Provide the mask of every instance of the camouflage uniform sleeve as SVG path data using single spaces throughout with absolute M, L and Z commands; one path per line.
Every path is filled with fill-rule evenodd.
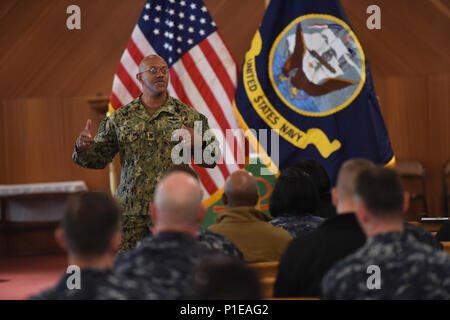
M 72 158 L 75 163 L 85 168 L 98 169 L 103 169 L 114 157 L 118 151 L 119 147 L 114 125 L 110 117 L 106 117 L 100 124 L 99 129 L 94 139 L 94 143 L 91 148 L 84 150 L 80 150 L 75 146 L 74 152 Z

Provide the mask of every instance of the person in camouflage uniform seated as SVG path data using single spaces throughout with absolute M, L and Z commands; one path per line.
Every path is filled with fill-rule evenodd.
M 421 242 L 409 231 L 403 232 L 405 229 L 401 211 L 408 205 L 408 194 L 403 192 L 400 179 L 395 171 L 380 167 L 374 167 L 362 171 L 357 178 L 355 190 L 356 212 L 357 219 L 368 239 L 363 247 L 334 265 L 324 277 L 322 281 L 322 290 L 321 297 L 327 299 L 450 299 L 450 257 L 446 253 Z
M 204 211 L 201 205 L 202 194 L 199 182 L 187 173 L 181 172 L 172 172 L 164 177 L 159 183 L 155 192 L 155 199 L 151 206 L 151 214 L 154 225 L 153 234 L 144 238 L 135 248 L 119 254 L 115 263 L 115 270 L 142 283 L 152 289 L 163 293 L 168 299 L 182 299 L 192 296 L 192 277 L 194 269 L 207 258 L 215 256 L 223 256 L 222 251 L 210 249 L 203 244 L 197 241 L 198 231 L 199 226 L 204 217 Z
M 120 238 L 119 224 L 121 211 L 120 206 L 112 196 L 102 192 L 84 192 L 70 198 L 67 203 L 62 222 L 62 229 L 57 229 L 55 234 L 57 240 L 62 247 L 68 250 L 69 265 L 78 267 L 79 273 L 78 283 L 76 273 L 64 273 L 57 285 L 31 297 L 32 300 L 101 300 L 134 299 L 165 299 L 164 295 L 144 286 L 138 282 L 113 272 L 112 268 L 116 252 L 119 246 Z
M 204 159 L 200 166 L 212 168 L 220 155 L 217 140 L 212 136 L 206 143 L 200 139 L 209 128 L 208 121 L 206 117 L 170 95 L 166 92 L 169 76 L 168 67 L 164 59 L 156 55 L 152 55 L 143 59 L 140 64 L 137 79 L 142 85 L 143 93 L 137 98 L 105 118 L 100 124 L 97 134 L 93 140 L 90 131 L 91 120 L 88 120 L 85 128 L 78 137 L 72 159 L 75 163 L 83 167 L 94 169 L 103 169 L 119 152 L 122 169 L 120 183 L 116 191 L 116 196 L 124 209 L 121 223 L 122 227 L 122 236 L 121 251 L 134 247 L 136 243 L 150 233 L 151 223 L 148 212 L 156 184 L 167 170 L 175 165 L 172 160 L 171 155 L 173 149 L 180 141 L 172 141 L 171 136 L 175 129 L 184 129 L 189 132 L 191 141 L 185 140 L 183 142 L 203 149 L 207 148 L 204 154 L 213 155 L 208 159 Z M 194 125 L 202 134 L 194 134 Z

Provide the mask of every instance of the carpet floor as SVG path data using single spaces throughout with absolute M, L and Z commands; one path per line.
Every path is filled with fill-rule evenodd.
M 65 255 L 53 255 L 51 256 L 10 257 L 6 258 L 0 258 L 0 300 L 19 300 L 26 299 L 32 295 L 40 291 L 56 284 L 56 283 L 65 271 L 67 267 L 67 259 Z

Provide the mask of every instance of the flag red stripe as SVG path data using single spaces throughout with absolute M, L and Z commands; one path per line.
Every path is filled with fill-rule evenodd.
M 136 45 L 132 37 L 130 39 L 127 46 L 128 51 L 130 55 L 133 59 L 137 66 L 138 64 L 138 67 L 140 63 L 144 57 L 142 53 Z
M 219 58 L 209 42 L 205 38 L 205 40 L 199 43 L 199 46 L 210 65 L 213 69 L 217 77 L 220 81 L 231 103 L 233 101 L 235 92 L 235 88 L 222 62 Z
M 136 84 L 122 64 L 123 63 L 119 63 L 116 73 L 119 78 L 127 89 L 133 98 L 135 98 L 141 94 L 141 91 Z
M 216 166 L 218 167 L 222 174 L 224 178 L 225 181 L 226 179 L 230 174 L 230 173 L 227 166 L 225 166 L 227 165 L 223 163 L 221 164 L 217 164 Z
M 210 195 L 213 195 L 217 189 L 217 187 L 206 170 L 206 169 L 197 165 L 193 163 L 192 164 L 193 169 L 197 172 L 203 185 L 207 191 Z
M 173 89 L 174 89 L 179 99 L 179 100 L 192 107 L 192 104 L 186 93 L 182 84 L 175 69 L 174 68 L 170 68 L 170 80 L 172 84 Z
M 121 102 L 120 101 L 117 97 L 115 93 L 114 94 L 114 90 L 111 94 L 110 102 L 111 102 L 112 107 L 116 110 L 122 106 Z

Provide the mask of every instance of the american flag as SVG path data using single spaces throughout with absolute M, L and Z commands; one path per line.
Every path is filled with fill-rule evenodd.
M 141 92 L 139 84 L 135 76 L 138 72 L 139 63 L 145 56 L 156 53 L 165 59 L 170 69 L 170 79 L 168 87 L 169 94 L 177 98 L 206 116 L 210 127 L 216 130 L 216 136 L 221 143 L 222 159 L 225 154 L 226 163 L 219 164 L 213 169 L 206 169 L 193 165 L 201 180 L 204 193 L 207 206 L 218 200 L 219 191 L 229 174 L 244 166 L 236 163 L 235 147 L 225 147 L 224 142 L 229 146 L 233 143 L 241 150 L 245 147 L 236 139 L 226 139 L 226 130 L 239 128 L 232 106 L 238 79 L 238 70 L 234 58 L 224 42 L 206 7 L 201 0 L 178 1 L 174 0 L 149 0 L 145 5 L 138 22 L 133 31 L 127 46 L 122 56 L 114 78 L 112 92 L 109 105 L 115 110 L 135 99 Z

